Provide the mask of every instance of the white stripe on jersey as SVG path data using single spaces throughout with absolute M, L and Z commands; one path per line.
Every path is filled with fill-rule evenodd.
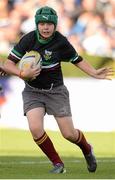
M 70 62 L 73 62 L 78 59 L 79 56 L 74 57 L 76 58 L 70 60 Z
M 60 63 L 57 63 L 53 64 L 45 66 L 42 65 L 42 69 L 48 69 L 56 66 Z
M 20 60 L 21 58 L 16 55 L 11 51 L 10 54 Z

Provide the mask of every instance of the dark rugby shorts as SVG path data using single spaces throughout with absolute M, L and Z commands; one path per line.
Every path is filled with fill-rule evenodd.
M 23 100 L 24 106 L 24 115 L 26 115 L 26 113 L 32 109 L 40 107 L 42 107 L 44 108 L 46 113 L 50 115 L 55 115 L 53 116 L 57 117 L 71 116 L 71 110 L 69 98 L 69 93 L 65 85 L 58 86 L 48 90 L 43 90 L 31 87 L 27 85 L 26 85 L 22 93 Z

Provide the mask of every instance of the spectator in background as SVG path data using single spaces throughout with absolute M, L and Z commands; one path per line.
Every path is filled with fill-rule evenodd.
M 91 12 L 89 13 L 88 14 L 88 19 L 85 29 L 84 27 L 84 31 L 83 35 L 84 35 L 82 39 L 82 45 L 85 50 L 86 51 L 90 54 L 95 54 L 99 56 L 110 56 L 111 54 L 111 46 L 109 36 L 107 32 L 107 29 L 105 25 L 103 17 L 100 13 L 95 12 Z M 87 13 L 81 16 L 86 20 L 86 17 L 85 19 Z
M 12 46 L 15 44 L 22 34 L 25 34 L 34 29 L 35 25 L 33 23 L 33 17 L 35 12 L 37 8 L 47 5 L 55 8 L 58 13 L 59 17 L 59 23 L 58 30 L 66 36 L 67 36 L 71 43 L 77 48 L 79 48 L 80 52 L 85 52 L 90 53 L 94 55 L 99 55 L 104 56 L 115 57 L 115 43 L 114 39 L 115 35 L 115 0 L 85 0 L 41 0 L 0 0 L 0 53 L 6 53 L 11 50 Z M 99 20 L 104 22 L 104 27 L 103 25 L 98 29 L 98 24 Z M 95 43 L 95 47 L 93 47 L 91 52 L 90 45 L 94 39 Z M 93 21 L 93 16 L 94 11 L 98 12 L 97 17 L 95 17 Z M 93 33 L 95 24 L 94 24 L 94 20 L 97 26 L 96 29 Z M 100 12 L 103 16 L 103 20 L 99 17 Z M 99 39 L 101 36 L 101 39 L 95 42 L 96 38 Z M 102 48 L 100 52 L 96 49 Z M 97 34 L 97 29 L 99 32 Z M 104 48 L 106 49 L 104 53 Z M 93 25 L 91 26 L 92 22 Z M 63 24 L 64 21 L 64 26 Z M 93 44 L 94 46 L 94 41 Z
M 20 27 L 20 24 L 21 22 L 19 14 L 17 14 L 15 13 L 12 17 L 12 12 L 13 10 L 11 9 L 9 10 L 8 0 L 1 0 L 0 3 L 0 21 L 3 23 L 0 23 L 0 53 L 7 53 L 5 52 L 9 51 L 10 45 L 13 43 L 15 43 L 15 40 L 18 35 Z
M 108 27 L 108 32 L 110 39 L 112 54 L 112 56 L 115 57 L 115 0 L 110 0 L 110 3 L 106 8 L 104 12 L 104 17 L 106 25 L 107 29 Z
M 10 77 L 6 76 L 1 77 L 1 72 L 0 75 L 0 119 L 1 117 L 1 110 L 2 106 L 6 103 L 7 99 L 7 95 L 6 97 L 7 92 L 11 91 L 9 83 L 9 78 Z
M 84 10 L 88 12 L 94 11 L 96 9 L 97 1 L 98 0 L 81 0 L 81 5 Z

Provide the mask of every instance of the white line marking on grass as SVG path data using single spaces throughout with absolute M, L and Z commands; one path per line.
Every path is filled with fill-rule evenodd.
M 4 161 L 0 161 L 0 165 L 13 164 L 27 164 L 25 165 L 29 164 L 27 165 L 32 164 L 49 164 L 49 161 L 20 161 L 16 160 L 18 161 L 9 161 L 11 162 Z M 107 160 L 108 159 L 105 159 L 101 160 L 97 160 L 97 162 L 106 163 L 115 163 L 115 159 Z M 72 161 L 64 161 L 66 164 L 66 162 L 69 163 L 67 162 L 72 163 L 81 163 L 85 160 L 74 160 Z

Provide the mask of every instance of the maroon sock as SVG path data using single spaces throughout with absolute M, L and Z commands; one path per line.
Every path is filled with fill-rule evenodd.
M 53 143 L 52 142 L 46 133 L 46 132 L 38 139 L 34 139 L 34 140 L 36 143 L 40 148 L 46 155 L 51 161 L 53 164 L 54 165 L 58 163 L 64 164 L 63 163 L 55 149 Z
M 89 144 L 88 143 L 83 133 L 81 132 L 83 131 L 81 131 L 77 129 L 77 130 L 79 134 L 77 141 L 77 142 L 74 143 L 79 146 L 82 151 L 84 155 L 89 154 L 91 150 L 91 145 Z
M 91 145 L 89 144 L 88 143 L 83 133 L 81 133 L 83 132 L 77 129 L 78 133 L 78 138 L 76 142 L 74 141 L 69 140 L 71 141 L 71 142 L 79 146 L 82 151 L 84 155 L 89 154 L 91 151 Z

